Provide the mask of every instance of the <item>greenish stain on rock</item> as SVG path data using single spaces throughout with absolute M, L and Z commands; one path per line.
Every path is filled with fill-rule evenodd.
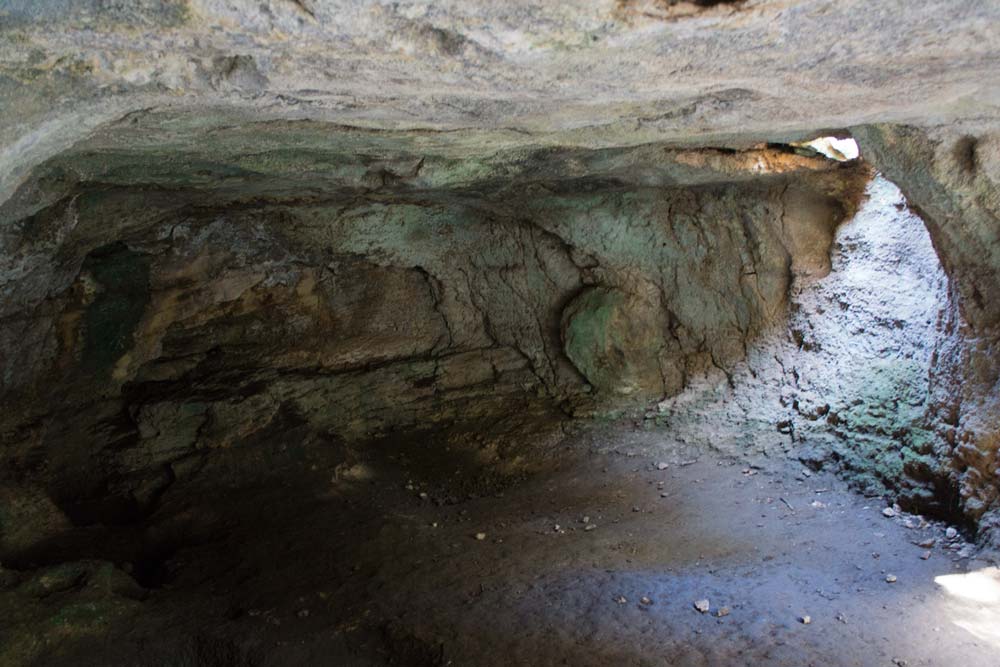
M 925 428 L 927 400 L 927 368 L 915 360 L 879 360 L 858 369 L 850 377 L 856 398 L 852 405 L 837 413 L 839 423 L 837 429 L 844 441 L 837 451 L 852 483 L 867 493 L 882 494 L 899 486 L 908 473 L 926 476 L 936 467 L 931 452 L 936 441 L 934 433 Z
M 133 251 L 119 241 L 102 247 L 90 253 L 83 263 L 83 271 L 89 274 L 99 287 L 99 292 L 85 312 L 84 319 L 85 332 L 81 362 L 86 369 L 93 371 L 109 371 L 116 361 L 132 346 L 134 333 L 149 301 L 149 259 L 145 254 Z
M 858 371 L 854 378 L 855 394 L 858 398 L 854 404 L 839 414 L 847 428 L 852 431 L 890 435 L 909 430 L 924 416 L 927 397 L 927 368 L 914 361 L 900 360 L 876 361 Z
M 664 344 L 662 336 L 662 315 L 656 305 L 617 289 L 607 288 L 593 288 L 585 291 L 572 302 L 564 314 L 562 328 L 565 354 L 592 385 L 601 390 L 620 395 L 646 394 L 651 396 L 663 394 L 663 382 L 659 372 L 657 354 Z

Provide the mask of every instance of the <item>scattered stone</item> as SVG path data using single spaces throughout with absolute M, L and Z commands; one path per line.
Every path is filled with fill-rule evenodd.
M 589 531 L 593 530 L 597 528 L 596 524 L 594 524 L 590 523 L 586 525 L 584 529 L 585 531 Z
M 660 494 L 661 499 L 662 498 L 666 498 L 671 494 L 664 492 Z
M 842 613 L 838 613 L 835 618 L 836 618 L 836 620 L 844 624 L 847 624 L 847 620 L 846 616 Z
M 888 574 L 885 578 L 886 583 L 894 583 L 898 580 L 897 579 L 896 575 L 892 574 Z
M 924 551 L 920 556 L 921 560 L 926 560 L 930 559 L 931 555 L 931 551 Z
M 918 546 L 926 549 L 935 546 L 936 541 L 933 537 L 929 537 L 915 543 Z
M 816 509 L 822 509 L 827 507 L 828 506 L 824 503 L 820 501 L 816 500 L 811 503 L 810 506 Z
M 710 604 L 709 600 L 705 599 L 701 599 L 693 603 L 694 608 L 701 613 L 707 613 L 710 609 Z
M 800 622 L 805 625 L 811 624 L 811 616 L 807 615 L 805 615 L 800 617 Z
M 731 610 L 728 606 L 724 606 L 719 608 L 716 613 L 716 617 L 724 617 L 729 615 Z
M 478 541 L 482 541 L 486 539 L 487 535 L 483 532 L 478 532 L 480 533 L 476 533 L 475 538 Z
M 639 507 L 637 506 L 633 506 L 632 508 L 632 512 L 639 512 L 641 511 Z
M 949 540 L 954 539 L 958 536 L 958 530 L 953 527 L 947 527 L 945 534 Z
M 624 595 L 619 595 L 614 598 L 615 602 L 621 605 L 625 604 L 627 603 L 627 599 Z
M 590 521 L 590 517 L 588 516 L 584 516 L 581 518 L 581 522 L 585 524 L 588 524 Z
M 653 604 L 653 600 L 646 596 L 644 596 L 640 598 L 640 604 L 645 606 L 649 606 Z
M 554 531 L 558 532 L 561 530 L 561 526 L 558 524 L 554 524 Z
M 896 512 L 892 507 L 887 507 L 882 510 L 882 515 L 888 518 L 896 517 Z
M 667 469 L 669 466 L 669 464 L 665 462 L 660 462 L 656 464 L 656 468 L 661 471 Z
M 908 664 L 906 660 L 898 658 L 893 658 L 892 660 L 893 664 L 897 667 L 906 667 L 907 665 Z

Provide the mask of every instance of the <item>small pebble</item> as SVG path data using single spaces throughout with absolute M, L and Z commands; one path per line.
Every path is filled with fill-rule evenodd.
M 716 615 L 718 618 L 724 617 L 729 615 L 731 610 L 728 606 L 723 606 L 717 610 Z
M 614 598 L 615 602 L 621 605 L 622 604 L 626 604 L 627 602 L 627 597 L 626 599 L 623 595 L 619 595 Z
M 885 577 L 885 581 L 888 583 L 894 583 L 897 581 L 897 577 L 893 574 L 890 574 Z
M 658 470 L 664 470 L 668 468 L 669 464 L 665 462 L 658 462 L 656 466 Z
M 710 609 L 710 603 L 708 599 L 704 599 L 693 602 L 693 605 L 696 610 L 701 613 L 707 613 Z
M 597 528 L 596 524 L 587 524 L 584 529 L 585 531 L 589 531 L 593 530 Z
M 589 523 L 590 521 L 590 517 L 588 516 L 584 516 L 581 518 L 581 522 L 585 524 Z
M 922 560 L 926 560 L 930 559 L 931 555 L 932 555 L 930 551 L 926 551 L 922 553 L 920 557 Z
M 892 507 L 887 507 L 882 510 L 882 513 L 885 517 L 890 518 L 896 516 L 896 512 Z
M 805 625 L 811 624 L 811 616 L 807 615 L 805 615 L 799 618 L 800 622 Z
M 948 527 L 945 534 L 948 539 L 954 539 L 958 536 L 958 531 L 952 527 Z
M 487 536 L 486 533 L 480 532 L 475 534 L 475 538 L 476 540 L 481 541 L 485 540 Z
M 652 605 L 653 601 L 648 597 L 647 596 L 643 596 L 640 600 L 640 604 L 647 606 Z

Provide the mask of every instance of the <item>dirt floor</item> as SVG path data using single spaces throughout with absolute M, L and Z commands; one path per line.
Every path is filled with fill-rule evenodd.
M 276 477 L 254 489 L 233 490 L 220 481 L 215 503 L 189 510 L 197 515 L 169 550 L 150 536 L 148 558 L 126 567 L 150 592 L 120 597 L 121 606 L 101 607 L 84 576 L 63 589 L 56 585 L 15 612 L 17 628 L 32 629 L 34 664 L 254 666 L 321 665 L 870 665 L 954 665 L 996 667 L 1000 653 L 1000 576 L 984 562 L 973 560 L 960 535 L 948 539 L 944 526 L 901 513 L 885 517 L 886 503 L 852 494 L 837 477 L 809 471 L 785 459 L 740 460 L 675 443 L 662 432 L 618 423 L 576 432 L 552 448 L 542 471 L 516 478 L 494 476 L 443 451 L 428 457 L 428 442 L 386 445 L 348 467 L 293 453 L 275 464 Z M 80 634 L 71 625 L 87 610 L 115 617 L 105 632 Z M 162 512 L 185 513 L 168 498 Z

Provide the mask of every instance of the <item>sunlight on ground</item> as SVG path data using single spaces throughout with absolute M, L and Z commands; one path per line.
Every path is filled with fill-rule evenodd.
M 949 597 L 949 614 L 951 622 L 983 641 L 989 642 L 993 646 L 1000 647 L 1000 568 L 992 567 L 963 574 L 942 575 L 935 578 L 935 582 L 942 587 Z

